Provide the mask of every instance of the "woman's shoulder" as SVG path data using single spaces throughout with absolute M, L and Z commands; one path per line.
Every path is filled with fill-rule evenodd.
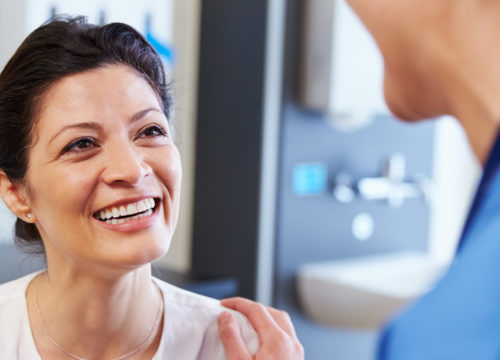
M 165 303 L 165 313 L 169 319 L 168 326 L 177 327 L 177 335 L 183 332 L 187 335 L 185 341 L 177 338 L 175 348 L 186 341 L 193 345 L 198 344 L 199 348 L 195 350 L 198 355 L 197 359 L 220 359 L 224 358 L 224 351 L 218 333 L 217 318 L 224 311 L 230 312 L 234 315 L 240 326 L 241 333 L 244 340 L 251 353 L 254 353 L 258 347 L 258 340 L 257 335 L 250 323 L 242 314 L 226 308 L 221 305 L 219 300 L 191 292 L 180 288 L 155 278 L 156 284 L 160 287 Z M 184 330 L 182 332 L 178 331 L 180 327 Z M 184 358 L 190 358 L 188 355 Z M 198 347 L 194 346 L 193 350 Z M 169 331 L 165 333 L 173 333 Z
M 26 290 L 30 282 L 38 273 L 33 273 L 17 279 L 0 285 L 0 347 L 2 355 L 0 357 L 3 359 L 40 359 L 37 353 L 30 330 L 25 297 Z
M 217 309 L 221 307 L 221 306 L 218 300 L 183 289 L 168 283 L 164 281 L 157 278 L 154 278 L 155 283 L 157 284 L 162 292 L 163 297 L 166 302 L 173 303 L 187 307 L 191 307 L 196 308 L 196 307 Z
M 30 282 L 39 272 L 34 272 L 17 279 L 1 284 L 0 285 L 0 303 L 10 302 L 20 297 L 24 298 L 26 290 Z

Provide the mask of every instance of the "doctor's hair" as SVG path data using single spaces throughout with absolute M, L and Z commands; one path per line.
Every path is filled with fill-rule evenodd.
M 29 34 L 8 62 L 0 74 L 0 170 L 4 172 L 12 183 L 24 184 L 29 162 L 29 151 L 36 139 L 36 128 L 37 118 L 42 108 L 44 96 L 49 88 L 64 77 L 82 73 L 109 65 L 118 64 L 125 65 L 147 81 L 158 97 L 161 107 L 169 122 L 172 101 L 162 62 L 157 52 L 137 30 L 123 23 L 112 23 L 102 26 L 90 25 L 85 17 L 56 16 Z M 45 254 L 39 231 L 36 226 L 17 217 L 15 225 L 15 236 L 16 244 L 26 251 L 33 254 Z

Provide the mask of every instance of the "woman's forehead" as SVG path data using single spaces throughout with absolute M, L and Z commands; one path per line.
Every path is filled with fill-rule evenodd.
M 93 70 L 64 77 L 52 85 L 43 95 L 35 112 L 30 145 L 35 146 L 41 139 L 41 143 L 48 143 L 63 128 L 69 125 L 79 123 L 97 123 L 111 127 L 116 126 L 119 119 L 125 121 L 138 112 L 148 108 L 156 108 L 163 114 L 159 98 L 146 80 L 128 67 L 124 65 L 111 65 Z
M 113 65 L 86 72 L 64 77 L 48 89 L 44 95 L 39 112 L 39 120 L 46 117 L 63 116 L 69 113 L 76 117 L 83 117 L 96 116 L 103 113 L 134 111 L 137 107 L 160 105 L 155 92 L 146 80 L 124 65 Z

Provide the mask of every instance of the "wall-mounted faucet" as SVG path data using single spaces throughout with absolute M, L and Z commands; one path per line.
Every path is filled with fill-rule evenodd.
M 429 202 L 431 195 L 431 181 L 425 175 L 421 174 L 417 175 L 414 181 L 405 181 L 405 164 L 406 160 L 403 154 L 399 153 L 394 153 L 389 158 L 381 177 L 367 177 L 354 181 L 351 175 L 344 171 L 338 173 L 334 179 L 333 188 L 333 195 L 336 200 L 342 203 L 350 203 L 357 196 L 367 200 L 379 200 L 386 201 L 392 207 L 396 208 L 401 206 L 405 199 L 412 198 L 422 197 Z

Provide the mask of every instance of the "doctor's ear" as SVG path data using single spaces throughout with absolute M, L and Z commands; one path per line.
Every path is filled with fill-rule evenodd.
M 7 207 L 19 218 L 26 222 L 30 223 L 34 222 L 34 217 L 31 211 L 28 200 L 26 188 L 24 184 L 16 182 L 12 182 L 5 173 L 4 171 L 0 170 L 0 196 L 3 200 Z

